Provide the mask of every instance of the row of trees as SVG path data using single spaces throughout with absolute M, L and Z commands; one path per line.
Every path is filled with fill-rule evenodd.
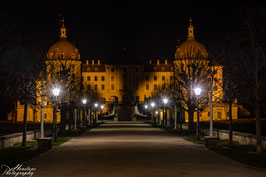
M 262 8 L 260 9 L 246 9 L 241 12 L 241 21 L 236 27 L 234 31 L 229 33 L 226 38 L 214 45 L 216 49 L 211 51 L 209 55 L 209 59 L 203 58 L 200 52 L 196 53 L 193 49 L 187 51 L 186 58 L 174 61 L 174 68 L 173 81 L 169 84 L 162 85 L 152 96 L 156 97 L 169 94 L 175 101 L 175 105 L 189 113 L 188 114 L 189 131 L 194 131 L 193 117 L 197 107 L 197 101 L 194 92 L 194 87 L 201 87 L 204 92 L 201 95 L 199 100 L 200 102 L 199 110 L 201 111 L 208 106 L 212 107 L 212 102 L 219 103 L 227 103 L 229 107 L 229 129 L 230 131 L 229 142 L 232 143 L 232 105 L 236 99 L 242 104 L 251 106 L 255 110 L 256 122 L 257 153 L 263 152 L 261 141 L 261 128 L 260 117 L 261 113 L 260 109 L 265 106 L 266 98 L 265 87 L 266 89 L 266 42 L 266 28 L 265 24 L 266 16 L 266 10 Z M 221 67 L 222 69 L 222 80 L 218 77 L 221 72 Z M 218 61 L 222 66 L 216 65 L 214 61 Z M 210 114 L 212 120 L 212 112 Z

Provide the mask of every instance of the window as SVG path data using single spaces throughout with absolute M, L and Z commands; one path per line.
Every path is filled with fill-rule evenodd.
M 162 76 L 162 81 L 165 81 L 165 76 Z
M 222 112 L 217 112 L 217 118 L 220 119 L 222 118 Z
M 146 90 L 149 90 L 149 84 L 146 85 Z
M 154 76 L 154 81 L 157 81 L 157 76 Z
M 123 81 L 126 82 L 127 80 L 127 75 L 125 74 L 123 74 Z
M 139 84 L 138 83 L 134 86 L 136 86 L 136 90 L 139 90 Z
M 101 90 L 105 90 L 105 85 L 101 85 Z
M 47 119 L 47 114 L 45 113 L 44 115 L 44 119 Z
M 98 85 L 95 85 L 95 90 L 98 90 Z
M 105 81 L 105 77 L 103 75 L 101 78 L 101 81 Z
M 149 76 L 146 76 L 146 81 L 149 81 Z
M 170 81 L 173 82 L 173 78 L 174 80 L 173 76 L 170 76 Z
M 115 70 L 115 68 L 111 68 L 111 72 L 114 72 Z
M 87 76 L 87 81 L 90 81 L 90 76 Z
M 72 53 L 72 59 L 76 58 L 75 57 L 75 53 Z
M 115 85 L 113 84 L 111 84 L 111 90 L 115 90 Z
M 210 117 L 210 112 L 208 112 L 208 117 Z
M 114 81 L 114 76 L 111 76 L 111 81 Z
M 154 84 L 154 90 L 157 90 L 158 86 L 157 88 L 157 84 Z
M 94 78 L 94 81 L 98 81 L 98 77 L 96 75 Z

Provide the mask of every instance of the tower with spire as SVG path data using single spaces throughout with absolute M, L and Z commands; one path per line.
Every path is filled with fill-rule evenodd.
M 192 24 L 192 18 L 190 18 L 189 21 L 190 24 L 188 28 L 188 40 L 195 39 L 194 34 L 194 26 Z
M 63 24 L 62 25 L 60 29 L 60 38 L 61 40 L 66 39 L 67 39 L 66 30 L 66 28 L 64 24 L 64 17 L 61 17 L 63 18 L 59 21 Z

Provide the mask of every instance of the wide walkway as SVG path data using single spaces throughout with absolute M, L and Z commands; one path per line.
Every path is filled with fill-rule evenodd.
M 251 169 L 208 150 L 201 145 L 196 145 L 186 141 L 179 137 L 174 136 L 152 127 L 147 124 L 128 122 L 120 122 L 116 123 L 107 123 L 86 133 L 81 136 L 72 139 L 66 143 L 49 151 L 23 165 L 38 168 L 33 176 L 52 177 L 77 177 L 81 176 L 86 177 L 170 177 L 174 176 L 201 177 L 266 177 L 266 171 L 262 170 Z

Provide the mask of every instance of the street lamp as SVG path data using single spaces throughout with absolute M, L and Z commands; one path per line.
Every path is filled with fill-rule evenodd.
M 84 107 L 83 112 L 83 123 L 84 127 L 86 123 L 85 124 L 86 120 L 85 115 L 86 117 L 85 111 L 86 109 L 85 108 L 87 101 L 87 99 L 85 98 L 83 98 L 82 101 Z
M 201 91 L 201 88 L 198 87 L 194 89 L 195 94 L 197 98 L 197 125 L 196 129 L 197 127 L 196 132 L 196 137 L 198 141 L 200 140 L 199 129 L 199 97 L 201 93 L 202 89 Z
M 100 104 L 96 103 L 94 104 L 95 110 L 95 115 L 96 113 L 95 117 L 96 115 L 95 119 L 95 123 L 99 122 L 98 121 L 98 105 Z
M 167 115 L 166 110 L 167 112 L 166 107 L 167 102 L 168 104 L 168 99 L 167 98 L 163 98 L 163 100 L 162 100 L 164 104 L 164 115 L 163 119 L 166 126 L 167 124 L 167 116 L 166 118 Z
M 103 113 L 104 105 L 103 104 L 100 106 L 101 110 L 101 114 L 102 124 L 103 122 Z
M 54 132 L 53 130 L 54 136 L 54 141 L 57 141 L 57 97 L 58 97 L 60 93 L 60 89 L 56 87 L 56 89 L 55 87 L 52 91 L 55 98 L 54 104 L 53 115 L 53 124 Z
M 155 107 L 155 103 L 153 102 L 151 102 L 151 113 L 152 111 L 151 116 L 151 120 L 153 124 L 153 118 L 154 114 L 153 116 L 154 112 L 153 114 L 153 108 Z

